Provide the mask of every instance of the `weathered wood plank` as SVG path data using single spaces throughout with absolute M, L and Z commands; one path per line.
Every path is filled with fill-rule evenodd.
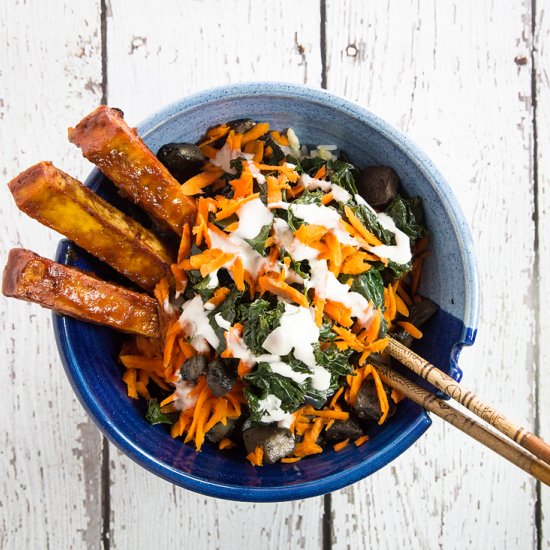
M 312 0 L 298 3 L 287 0 L 275 3 L 224 1 L 202 2 L 164 2 L 161 11 L 149 2 L 111 0 L 111 10 L 108 20 L 108 102 L 124 109 L 126 119 L 135 122 L 168 102 L 200 89 L 237 81 L 266 79 L 302 82 L 319 85 L 321 73 L 319 42 L 319 2 Z M 111 449 L 111 475 L 112 545 L 117 548 L 174 546 L 183 540 L 192 541 L 196 549 L 254 547 L 279 549 L 289 547 L 320 548 L 323 498 L 293 503 L 259 505 L 234 503 L 203 497 L 172 486 L 139 468 L 116 450 Z M 155 518 L 146 529 L 135 529 L 143 517 Z
M 55 344 L 51 323 L 51 313 L 33 305 L 0 298 L 0 352 L 3 358 L 3 367 L 0 371 L 0 385 L 3 391 L 0 408 L 0 548 L 99 548 L 101 531 L 100 435 L 77 402 L 62 369 Z M 1 172 L 4 183 L 23 169 L 41 159 L 52 159 L 77 177 L 88 171 L 77 150 L 66 141 L 66 128 L 71 123 L 70 114 L 88 110 L 100 101 L 101 64 L 99 28 L 99 0 L 75 3 L 46 3 L 34 0 L 25 2 L 4 2 L 0 9 L 1 78 L 0 83 L 0 148 L 3 162 Z M 0 188 L 0 257 L 5 260 L 9 247 L 25 246 L 52 258 L 59 236 L 18 212 L 5 183 Z
M 550 387 L 547 381 L 550 362 L 550 314 L 550 275 L 549 271 L 550 261 L 550 14 L 542 2 L 537 2 L 534 23 L 535 33 L 534 38 L 534 56 L 536 95 L 537 158 L 538 200 L 538 270 L 539 274 L 538 287 L 538 323 L 539 327 L 538 350 L 538 413 L 541 436 L 550 441 L 550 426 L 548 420 L 550 416 Z M 540 548 L 550 549 L 550 489 L 542 485 L 540 495 L 540 503 L 542 514 L 540 521 Z
M 531 75 L 530 56 L 530 3 L 516 3 L 503 10 L 497 2 L 342 2 L 327 0 L 328 88 L 357 100 L 404 131 L 424 149 L 446 175 L 471 225 L 478 253 L 483 298 L 478 341 L 473 349 L 465 351 L 461 361 L 467 384 L 517 420 L 532 426 L 534 415 L 534 353 L 531 345 L 535 328 L 533 277 L 534 254 Z M 363 546 L 379 548 L 533 548 L 535 543 L 535 484 L 526 475 L 437 420 L 427 436 L 391 466 L 370 479 L 332 496 L 335 548 Z

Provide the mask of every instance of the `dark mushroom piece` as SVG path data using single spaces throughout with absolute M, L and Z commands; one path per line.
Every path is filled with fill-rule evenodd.
M 358 178 L 357 185 L 359 193 L 371 206 L 380 208 L 385 206 L 391 202 L 397 196 L 400 183 L 400 179 L 396 172 L 390 167 L 384 166 L 370 166 L 361 171 Z
M 250 119 L 239 119 L 228 122 L 228 127 L 237 133 L 242 134 L 246 133 L 253 128 L 257 124 L 254 120 Z
M 205 161 L 205 157 L 200 149 L 197 145 L 188 143 L 169 143 L 162 146 L 157 153 L 158 160 L 167 168 L 170 173 L 179 183 L 183 183 L 195 175 L 199 173 Z
M 422 301 L 413 304 L 409 309 L 409 316 L 406 320 L 419 329 L 438 311 L 439 306 L 431 300 L 427 298 L 423 298 Z M 392 331 L 391 336 L 409 348 L 413 341 L 412 336 L 403 328 L 398 325 L 395 325 L 396 329 Z
M 247 453 L 253 452 L 258 447 L 262 448 L 263 452 L 263 460 L 268 464 L 272 464 L 292 453 L 295 446 L 295 440 L 289 429 L 272 426 L 259 426 L 249 428 L 243 432 L 243 439 Z
M 216 397 L 221 397 L 230 391 L 233 387 L 236 381 L 236 375 L 226 363 L 218 359 L 210 363 L 206 377 L 206 381 L 209 388 Z
M 351 416 L 346 420 L 336 420 L 324 434 L 324 438 L 327 443 L 334 443 L 348 439 L 355 440 L 363 435 L 363 429 L 359 421 L 355 417 Z
M 356 402 L 353 406 L 359 418 L 363 420 L 369 420 L 378 422 L 382 416 L 382 413 L 374 380 L 371 376 L 364 381 L 358 394 Z M 384 385 L 385 392 L 388 397 L 389 409 L 388 417 L 389 416 L 393 415 L 396 409 L 395 403 L 391 397 L 391 389 Z
M 207 366 L 207 358 L 203 355 L 196 355 L 183 362 L 183 363 L 180 369 L 180 375 L 182 379 L 191 383 L 195 384 L 200 376 L 205 370 Z
M 205 439 L 211 443 L 219 443 L 223 439 L 229 436 L 234 429 L 235 425 L 235 420 L 231 418 L 227 418 L 224 426 L 222 422 L 216 423 L 205 435 Z

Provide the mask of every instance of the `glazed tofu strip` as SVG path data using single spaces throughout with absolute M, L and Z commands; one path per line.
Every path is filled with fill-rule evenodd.
M 61 233 L 145 289 L 152 290 L 161 278 L 170 275 L 171 253 L 156 235 L 99 197 L 76 179 L 58 169 L 49 162 L 41 162 L 21 173 L 8 184 L 19 209 L 43 224 Z
M 134 292 L 119 286 L 107 283 L 92 275 L 75 268 L 66 266 L 44 258 L 26 249 L 12 249 L 9 254 L 8 261 L 4 270 L 2 288 L 4 295 L 39 304 L 44 307 L 81 320 L 110 327 L 126 333 L 143 335 L 149 337 L 159 337 L 160 333 L 157 303 L 155 299 L 145 294 Z
M 162 226 L 171 228 L 176 234 L 181 235 L 185 223 L 192 221 L 195 213 L 195 202 L 183 193 L 179 184 L 148 148 L 134 130 L 126 124 L 120 111 L 105 106 L 101 106 L 85 117 L 75 128 L 68 128 L 69 140 L 80 148 L 86 158 L 98 166 L 103 173 L 120 189 L 122 193 L 136 203 Z

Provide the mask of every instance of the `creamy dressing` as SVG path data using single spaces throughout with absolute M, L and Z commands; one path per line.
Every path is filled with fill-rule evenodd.
M 209 234 L 211 241 L 211 248 L 217 248 L 225 252 L 231 253 L 242 260 L 244 269 L 254 277 L 256 277 L 259 271 L 269 260 L 264 257 L 255 250 L 242 238 L 234 234 L 224 237 L 222 237 L 215 232 L 209 230 Z M 222 267 L 229 268 L 236 259 L 232 259 Z
M 388 215 L 384 213 L 378 213 L 377 217 L 380 224 L 383 228 L 394 233 L 396 245 L 381 245 L 373 247 L 370 250 L 379 256 L 387 259 L 399 264 L 407 264 L 412 258 L 410 240 L 408 236 L 396 227 L 394 220 Z
M 200 296 L 196 296 L 192 299 L 187 301 L 183 304 L 179 322 L 183 329 L 184 333 L 190 340 L 191 345 L 199 352 L 208 351 L 208 346 L 205 347 L 206 342 L 215 349 L 219 346 L 219 339 L 214 330 L 210 324 L 204 304 Z
M 347 308 L 351 310 L 351 315 L 357 318 L 360 323 L 364 325 L 370 324 L 373 317 L 374 311 L 373 307 L 364 296 L 356 292 L 351 291 L 348 285 L 340 282 L 332 272 L 328 269 L 327 260 L 314 260 L 310 262 L 312 276 L 308 284 L 308 288 L 314 288 L 316 294 L 322 299 L 326 299 L 343 304 Z
M 316 364 L 313 345 L 319 341 L 319 329 L 316 324 L 312 310 L 300 306 L 296 306 L 287 303 L 283 314 L 280 320 L 280 326 L 274 329 L 267 337 L 262 345 L 265 350 L 275 355 L 283 356 L 293 352 L 294 356 L 308 366 L 311 372 L 311 384 L 314 389 L 321 390 L 327 390 L 330 384 L 330 373 L 323 367 Z
M 260 232 L 263 227 L 272 223 L 274 215 L 263 203 L 258 197 L 245 203 L 237 212 L 239 219 L 238 227 L 232 234 L 245 239 L 254 239 Z
M 214 157 L 210 159 L 210 163 L 214 165 L 223 169 L 227 173 L 232 174 L 236 174 L 236 170 L 230 166 L 230 161 L 236 159 L 243 154 L 239 151 L 232 151 L 230 148 L 228 143 L 225 143 L 221 149 L 217 153 Z
M 214 315 L 214 318 L 219 327 L 225 330 L 229 330 L 231 327 L 231 323 L 224 318 L 221 314 L 222 313 L 218 313 Z
M 342 187 L 336 184 L 332 184 L 331 190 L 334 198 L 337 201 L 343 203 L 347 203 L 351 200 L 351 196 L 349 192 L 347 191 Z
M 289 413 L 285 412 L 281 407 L 282 402 L 279 398 L 271 394 L 267 394 L 266 398 L 258 401 L 260 411 L 264 409 L 265 413 L 261 418 L 261 422 L 266 423 L 285 421 L 288 417 Z
M 302 243 L 299 239 L 295 238 L 293 233 L 286 221 L 279 218 L 275 218 L 273 224 L 275 242 L 286 250 L 295 261 L 309 260 L 317 258 L 318 254 L 317 250 Z
M 311 374 L 305 373 L 301 373 L 296 371 L 289 365 L 281 361 L 274 361 L 269 363 L 270 368 L 272 372 L 280 375 L 287 378 L 291 379 L 299 384 L 303 384 L 307 379 L 311 378 Z
M 330 191 L 332 186 L 331 182 L 314 178 L 305 173 L 303 173 L 300 178 L 300 182 L 304 185 L 305 188 L 309 190 L 320 189 L 326 192 Z
M 193 407 L 197 402 L 198 396 L 191 396 L 189 395 L 195 386 L 183 380 L 179 380 L 176 384 L 176 390 L 175 392 L 176 398 L 174 402 L 174 406 L 177 410 L 184 411 L 188 409 Z
M 248 160 L 247 162 L 249 169 L 250 172 L 259 184 L 265 184 L 266 182 L 266 177 L 262 174 L 260 170 L 252 160 Z

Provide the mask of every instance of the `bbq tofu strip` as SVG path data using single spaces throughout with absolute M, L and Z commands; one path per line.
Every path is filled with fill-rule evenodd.
M 126 333 L 143 335 L 149 337 L 159 337 L 160 333 L 157 303 L 155 299 L 145 294 L 134 292 L 119 286 L 107 283 L 92 275 L 78 269 L 59 264 L 25 249 L 11 249 L 7 264 L 4 270 L 2 290 L 6 296 L 37 303 L 42 306 L 81 320 L 110 327 Z
M 191 221 L 195 213 L 195 202 L 183 193 L 179 184 L 148 148 L 134 130 L 126 124 L 120 111 L 105 106 L 101 106 L 84 118 L 75 128 L 70 128 L 68 132 L 69 140 L 80 148 L 86 158 L 98 166 L 103 173 L 120 189 L 122 193 L 136 203 L 162 226 L 169 227 L 178 235 L 182 234 L 184 224 Z
M 61 233 L 145 289 L 152 290 L 161 278 L 170 275 L 170 265 L 173 261 L 170 252 L 155 235 L 102 199 L 77 180 L 47 162 L 41 162 L 21 173 L 8 184 L 19 209 L 43 224 Z

